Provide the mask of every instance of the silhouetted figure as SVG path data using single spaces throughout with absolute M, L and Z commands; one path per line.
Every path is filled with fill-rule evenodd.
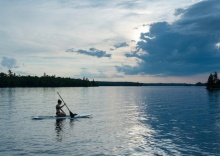
M 59 98 L 58 100 L 58 104 L 56 106 L 56 116 L 62 117 L 66 116 L 66 114 L 62 109 L 62 108 L 65 104 L 62 106 L 61 107 L 62 102 Z

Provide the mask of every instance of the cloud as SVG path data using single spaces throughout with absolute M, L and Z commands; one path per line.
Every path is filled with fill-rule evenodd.
M 128 47 L 130 45 L 128 43 L 124 42 L 120 43 L 114 45 L 115 48 Z
M 181 8 L 179 8 L 175 10 L 174 15 L 177 16 L 183 14 L 185 11 L 185 9 Z
M 74 76 L 81 77 L 85 77 L 91 79 L 101 79 L 112 78 L 116 78 L 116 79 L 120 78 L 124 78 L 125 77 L 121 74 L 107 74 L 105 69 L 104 72 L 101 70 L 92 70 L 92 71 L 89 69 L 85 68 L 81 68 L 81 70 L 79 74 Z
M 113 74 L 112 77 L 113 78 L 124 78 L 124 76 L 122 75 L 117 74 Z
M 18 68 L 18 67 L 16 59 L 12 58 L 10 58 L 3 56 L 5 57 L 2 57 L 1 65 L 4 67 L 9 68 L 7 69 Z
M 87 70 L 82 70 L 80 74 L 82 77 L 91 78 L 89 79 L 100 78 L 108 78 L 108 76 L 104 73 L 100 71 L 98 73 L 96 72 L 91 72 Z
M 138 58 L 137 66 L 132 66 L 126 65 L 116 66 L 117 72 L 122 72 L 129 75 L 140 74 L 150 74 L 168 76 L 173 76 L 194 75 L 214 71 L 220 69 L 220 52 L 218 46 L 220 42 L 220 5 L 219 0 L 214 0 L 210 1 L 203 1 L 195 4 L 185 9 L 178 9 L 175 14 L 177 15 L 181 14 L 180 18 L 172 23 L 164 22 L 159 22 L 151 24 L 149 32 L 141 34 L 141 40 L 137 44 L 137 50 L 130 54 L 126 54 L 126 57 L 134 57 Z
M 68 52 L 75 52 L 81 54 L 92 56 L 94 56 L 100 58 L 105 57 L 109 57 L 110 59 L 111 55 L 112 54 L 107 54 L 106 51 L 99 50 L 95 48 L 91 48 L 88 50 L 84 50 L 80 49 L 75 51 L 74 49 L 69 49 L 65 51 Z

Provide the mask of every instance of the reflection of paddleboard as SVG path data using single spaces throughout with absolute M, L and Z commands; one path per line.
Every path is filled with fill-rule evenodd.
M 50 116 L 32 116 L 32 119 L 36 120 L 51 119 L 67 119 L 82 118 L 89 118 L 93 115 L 92 114 L 88 114 L 80 115 L 76 114 L 78 115 L 74 116 L 74 118 L 72 118 L 68 115 L 64 117 Z

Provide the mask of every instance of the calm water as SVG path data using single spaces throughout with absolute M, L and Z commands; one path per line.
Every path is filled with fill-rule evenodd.
M 0 155 L 5 156 L 10 155 L 41 155 L 45 156 L 50 155 L 60 155 L 64 156 L 77 155 L 157 155 L 219 155 L 220 151 L 220 91 L 214 92 L 208 92 L 204 87 L 98 87 L 94 88 L 0 88 Z M 41 120 L 31 120 L 31 116 L 36 115 L 54 115 L 55 111 L 55 107 L 58 98 L 57 91 L 59 91 L 64 100 L 72 111 L 81 114 L 88 114 L 93 113 L 92 118 L 87 119 L 65 120 L 57 121 L 53 119 Z M 67 108 L 63 109 L 68 113 Z

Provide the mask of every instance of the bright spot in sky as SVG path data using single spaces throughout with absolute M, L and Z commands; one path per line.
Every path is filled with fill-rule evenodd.
M 132 37 L 130 37 L 134 39 L 133 40 L 137 42 L 140 41 L 140 35 L 141 33 L 145 33 L 149 31 L 149 26 L 148 25 L 144 25 L 139 27 L 134 28 L 134 32 L 132 33 Z
M 216 45 L 216 46 L 219 51 L 220 46 L 220 42 L 219 41 Z

